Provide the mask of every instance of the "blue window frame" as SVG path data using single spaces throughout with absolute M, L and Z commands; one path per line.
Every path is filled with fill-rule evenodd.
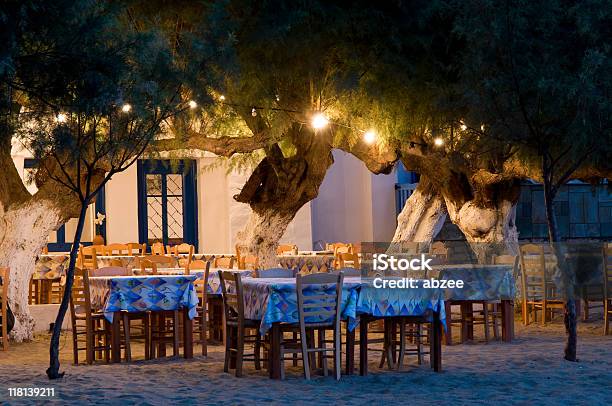
M 175 245 L 185 242 L 198 247 L 197 192 L 197 168 L 195 160 L 139 160 L 137 165 L 138 177 L 138 209 L 139 241 L 149 246 L 156 242 L 161 242 L 165 245 Z
M 66 232 L 65 225 L 61 225 L 56 232 L 56 242 L 48 243 L 47 245 L 49 252 L 63 252 L 71 250 L 72 242 L 66 242 Z M 103 186 L 96 196 L 95 206 L 95 212 L 104 215 L 106 214 L 105 203 L 105 188 Z M 24 169 L 34 169 L 38 167 L 38 159 L 26 158 L 24 161 Z M 97 227 L 97 232 L 104 237 L 106 242 L 106 222 L 104 221 L 101 225 Z M 81 241 L 81 244 L 86 245 L 91 245 L 93 241 Z

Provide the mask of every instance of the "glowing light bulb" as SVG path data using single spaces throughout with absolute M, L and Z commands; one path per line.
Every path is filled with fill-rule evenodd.
M 127 113 L 129 113 L 131 111 L 132 107 L 130 104 L 126 103 L 121 108 L 122 112 Z
M 482 131 L 485 131 L 485 126 L 483 123 L 480 127 L 481 132 Z
M 253 107 L 251 113 L 252 116 L 255 117 L 257 116 L 257 112 L 255 107 Z
M 318 130 L 326 127 L 329 123 L 329 121 L 327 117 L 321 113 L 316 113 L 313 117 L 311 123 L 312 127 L 316 130 Z
M 461 124 L 460 127 L 461 130 L 464 131 L 468 128 L 467 127 L 465 124 Z
M 197 107 L 197 103 L 193 100 L 190 100 L 188 103 L 190 109 L 195 109 Z
M 371 144 L 375 142 L 376 140 L 376 133 L 372 130 L 370 130 L 364 133 L 364 142 L 368 144 Z
M 434 139 L 434 145 L 438 147 L 442 146 L 443 144 L 444 146 L 444 140 L 442 138 L 438 137 Z
M 67 115 L 64 113 L 58 113 L 55 119 L 56 122 L 61 123 L 65 123 L 67 120 Z
M 220 101 L 225 101 L 226 97 L 224 95 L 220 95 L 219 98 Z

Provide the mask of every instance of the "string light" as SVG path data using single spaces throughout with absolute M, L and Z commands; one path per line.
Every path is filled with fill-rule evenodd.
M 256 117 L 257 116 L 257 112 L 255 107 L 253 107 L 251 111 L 251 115 L 254 117 Z
M 220 101 L 225 101 L 226 97 L 224 95 L 220 95 L 219 98 Z
M 372 130 L 370 130 L 364 133 L 364 142 L 368 144 L 371 144 L 375 142 L 376 138 L 376 133 Z
M 467 130 L 467 125 L 462 121 L 460 121 L 461 125 L 460 123 L 460 129 L 463 131 Z
M 311 123 L 312 127 L 316 130 L 322 129 L 326 127 L 329 123 L 329 121 L 327 117 L 321 113 L 316 113 L 313 117 Z
M 485 131 L 485 126 L 483 123 L 480 127 L 481 132 L 482 131 Z
M 67 120 L 67 115 L 64 113 L 58 113 L 55 119 L 56 122 L 61 123 L 65 123 Z
M 196 102 L 194 100 L 190 100 L 188 103 L 190 109 L 194 109 L 198 106 Z
M 129 113 L 131 111 L 132 107 L 130 104 L 127 103 L 123 105 L 121 109 L 123 113 Z
M 444 145 L 444 140 L 442 138 L 438 137 L 434 139 L 434 145 L 438 147 L 442 147 L 440 146 Z

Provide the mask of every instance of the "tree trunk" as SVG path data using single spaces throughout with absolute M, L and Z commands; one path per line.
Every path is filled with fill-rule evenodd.
M 557 270 L 558 274 L 555 279 L 558 281 L 557 286 L 565 296 L 564 321 L 567 338 L 566 345 L 564 351 L 564 358 L 569 361 L 577 361 L 577 321 L 575 295 L 575 291 L 576 281 L 575 274 L 565 259 L 565 250 L 561 243 L 561 238 L 558 229 L 556 215 L 553 204 L 556 193 L 549 181 L 550 177 L 548 168 L 543 167 L 544 191 L 544 196 L 550 244 L 557 259 Z
M 49 379 L 56 379 L 60 378 L 65 374 L 59 372 L 60 365 L 59 358 L 59 345 L 61 330 L 68 307 L 71 295 L 74 278 L 74 271 L 86 215 L 87 207 L 87 203 L 82 203 L 81 212 L 80 212 L 71 250 L 69 264 L 66 274 L 66 280 L 63 294 L 61 302 L 55 322 L 50 343 L 50 365 L 46 372 Z
M 11 334 L 11 338 L 18 342 L 31 339 L 33 335 L 34 321 L 30 314 L 28 305 L 29 285 L 30 279 L 34 272 L 36 259 L 46 244 L 50 232 L 57 229 L 61 223 L 59 211 L 47 200 L 30 200 L 23 204 L 12 207 L 0 215 L 0 266 L 5 266 L 10 268 L 9 304 L 15 315 L 15 326 Z
M 498 199 L 489 201 L 486 206 L 478 203 L 474 199 L 459 205 L 449 197 L 445 196 L 446 205 L 452 222 L 457 225 L 464 235 L 481 263 L 488 261 L 495 254 L 511 254 L 516 255 L 518 251 L 518 233 L 515 222 L 517 201 Z
M 422 176 L 416 189 L 408 199 L 397 219 L 398 224 L 393 238 L 392 243 L 411 242 L 419 242 L 429 244 L 441 230 L 447 215 L 446 207 L 443 199 L 440 194 L 426 178 Z
M 281 239 L 290 223 L 300 208 L 294 210 L 279 212 L 275 207 L 265 207 L 252 212 L 246 225 L 237 235 L 237 244 L 240 248 L 241 252 L 245 252 L 257 257 L 261 268 L 270 268 L 278 266 L 278 262 L 276 259 L 276 248 L 280 239 Z

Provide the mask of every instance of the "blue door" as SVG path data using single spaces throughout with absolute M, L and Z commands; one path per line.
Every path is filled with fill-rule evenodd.
M 184 242 L 198 247 L 197 224 L 197 217 L 196 162 L 192 160 L 181 160 L 177 161 L 163 160 L 138 160 L 138 173 L 139 237 L 140 243 L 146 243 L 150 246 L 156 242 L 161 242 L 165 245 L 176 245 Z

